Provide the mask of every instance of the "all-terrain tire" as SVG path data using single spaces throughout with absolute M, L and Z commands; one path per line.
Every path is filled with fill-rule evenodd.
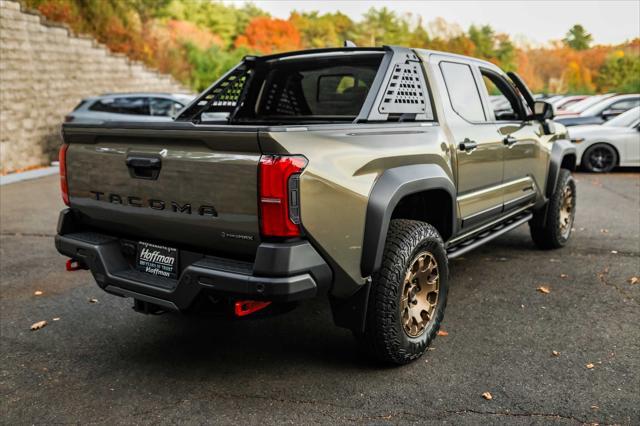
M 446 306 L 448 285 L 448 266 L 447 257 L 442 238 L 434 227 L 424 222 L 399 219 L 391 221 L 386 241 L 381 268 L 372 278 L 372 286 L 370 294 L 364 333 L 357 336 L 363 350 L 369 356 L 384 363 L 400 365 L 409 363 L 422 355 L 439 330 Z M 439 287 L 431 316 L 419 336 L 411 337 L 405 330 L 401 312 L 401 300 L 407 274 L 416 257 L 429 252 L 436 263 L 439 280 Z
M 531 236 L 534 242 L 539 248 L 546 249 L 553 249 L 565 246 L 571 236 L 576 204 L 576 188 L 575 181 L 569 170 L 561 169 L 559 173 L 558 180 L 554 191 L 548 202 L 548 208 L 546 212 L 542 209 L 534 213 L 534 216 L 529 223 Z M 571 197 L 569 204 L 570 210 L 568 224 L 566 221 L 566 211 L 565 213 L 567 192 L 570 191 Z

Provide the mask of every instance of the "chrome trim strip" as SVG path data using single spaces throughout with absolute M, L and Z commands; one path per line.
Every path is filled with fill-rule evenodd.
M 520 178 L 514 180 L 490 187 L 486 188 L 470 193 L 465 194 L 458 197 L 458 201 L 464 201 L 471 198 L 488 193 L 498 190 L 501 190 L 517 183 L 533 181 L 529 176 Z
M 490 212 L 490 211 L 499 209 L 502 210 L 503 206 L 502 202 L 492 207 L 485 209 L 462 218 L 463 221 L 466 221 L 483 214 Z

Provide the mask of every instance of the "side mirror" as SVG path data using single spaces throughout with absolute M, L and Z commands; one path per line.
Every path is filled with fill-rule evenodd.
M 541 121 L 552 120 L 555 116 L 553 107 L 550 103 L 543 101 L 535 101 L 534 106 L 534 119 Z
M 611 109 L 607 109 L 601 113 L 602 118 L 606 120 L 608 120 L 620 114 L 621 112 L 622 111 Z

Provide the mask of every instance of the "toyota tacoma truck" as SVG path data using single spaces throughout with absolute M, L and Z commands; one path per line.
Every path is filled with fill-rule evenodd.
M 350 328 L 368 355 L 386 363 L 405 364 L 421 356 L 437 333 L 443 319 L 449 283 L 449 261 L 527 222 L 535 245 L 547 249 L 563 247 L 570 238 L 576 205 L 575 152 L 563 126 L 554 122 L 550 104 L 535 101 L 523 81 L 514 73 L 505 73 L 489 62 L 442 52 L 386 46 L 379 48 L 329 48 L 246 58 L 185 107 L 171 123 L 106 122 L 102 124 L 64 123 L 60 162 L 62 195 L 67 207 L 60 214 L 55 244 L 59 252 L 68 257 L 67 269 L 89 269 L 98 285 L 108 293 L 134 299 L 134 310 L 145 313 L 211 311 L 233 318 L 263 316 L 288 309 L 309 298 L 324 297 L 329 301 L 336 326 Z M 504 95 L 510 106 L 494 109 L 490 95 Z

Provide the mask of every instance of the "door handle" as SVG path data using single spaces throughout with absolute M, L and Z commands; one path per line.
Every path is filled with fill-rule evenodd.
M 162 163 L 161 158 L 154 156 L 143 156 L 129 155 L 126 160 L 126 164 L 129 170 L 130 176 L 133 178 L 155 180 L 158 178 Z
M 128 167 L 139 168 L 143 168 L 156 169 L 161 167 L 161 159 L 156 157 L 131 156 L 126 158 L 126 164 Z
M 471 140 L 467 138 L 465 138 L 465 140 L 459 144 L 459 149 L 469 153 L 476 149 L 478 145 L 476 142 Z
M 519 140 L 512 136 L 508 136 L 503 139 L 503 142 L 506 146 L 510 147 L 517 143 L 518 141 Z

